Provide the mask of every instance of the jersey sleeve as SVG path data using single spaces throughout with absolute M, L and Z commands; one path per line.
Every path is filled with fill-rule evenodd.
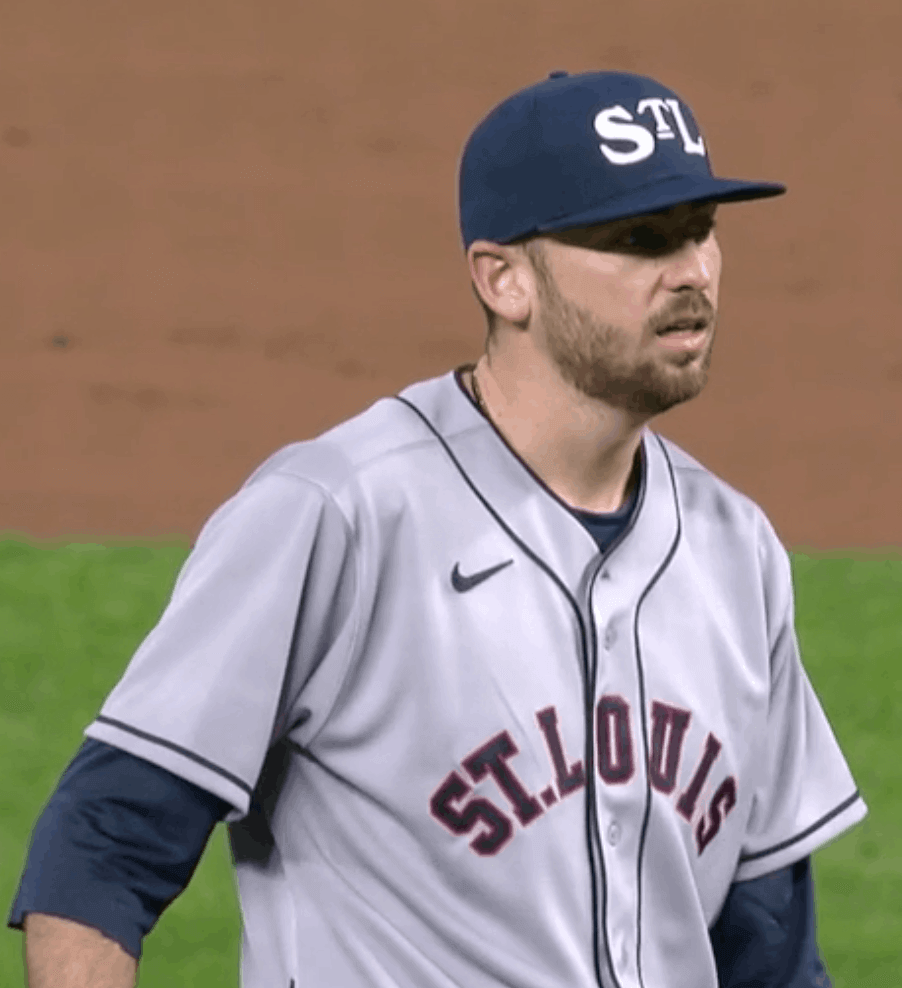
M 761 546 L 770 653 L 770 696 L 765 738 L 760 739 L 762 754 L 736 880 L 747 880 L 772 872 L 807 856 L 864 818 L 868 811 L 802 663 L 795 629 L 794 600 L 790 559 L 767 520 L 762 518 L 763 536 Z
M 338 662 L 353 623 L 355 588 L 355 557 L 349 525 L 333 498 L 320 486 L 294 474 L 259 472 L 208 520 L 178 577 L 170 601 L 156 626 L 143 642 L 85 734 L 148 760 L 227 801 L 232 808 L 226 818 L 229 823 L 245 817 L 266 754 L 274 740 L 290 728 L 304 684 L 329 657 Z

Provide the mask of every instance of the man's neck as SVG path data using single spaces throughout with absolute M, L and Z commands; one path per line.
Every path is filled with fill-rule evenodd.
M 611 512 L 621 507 L 631 493 L 637 479 L 636 456 L 645 422 L 637 420 L 621 410 L 582 396 L 560 379 L 518 368 L 507 370 L 483 356 L 476 365 L 477 385 L 486 413 L 509 444 L 554 493 L 573 508 L 593 512 Z

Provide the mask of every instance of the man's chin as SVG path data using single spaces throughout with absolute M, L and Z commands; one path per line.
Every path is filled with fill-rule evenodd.
M 704 388 L 708 381 L 711 352 L 710 346 L 704 353 L 670 355 L 667 361 L 651 361 L 620 376 L 612 367 L 585 361 L 575 365 L 557 364 L 562 377 L 586 397 L 625 411 L 639 418 L 649 418 L 695 398 Z
M 601 400 L 639 417 L 650 417 L 662 414 L 670 409 L 693 399 L 699 395 L 706 385 L 708 376 L 706 372 L 702 371 L 693 376 L 693 380 L 661 382 L 651 385 L 640 385 L 630 388 L 617 389 L 597 396 Z

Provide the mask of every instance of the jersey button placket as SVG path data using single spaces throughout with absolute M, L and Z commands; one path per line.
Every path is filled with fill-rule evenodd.
M 635 789 L 635 779 L 640 770 L 635 733 L 636 690 L 635 685 L 635 663 L 630 659 L 628 603 L 624 598 L 624 587 L 604 568 L 592 586 L 591 602 L 597 630 L 598 679 L 595 685 L 596 717 L 594 725 L 598 765 L 603 756 L 599 748 L 599 731 L 609 731 L 610 748 L 606 755 L 609 778 L 598 777 L 597 798 L 598 841 L 603 858 L 604 885 L 603 896 L 610 906 L 598 919 L 608 943 L 607 952 L 612 967 L 614 982 L 622 985 L 636 983 L 635 949 L 637 897 L 635 864 L 644 794 Z M 606 697 L 606 714 L 599 723 L 598 709 Z M 617 771 L 627 763 L 632 767 L 627 779 Z M 601 767 L 595 769 L 602 776 Z

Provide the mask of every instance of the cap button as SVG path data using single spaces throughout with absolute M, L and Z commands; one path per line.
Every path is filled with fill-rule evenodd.
M 569 72 L 562 70 L 556 70 L 549 73 L 549 78 L 552 79 L 560 78 L 568 76 Z

